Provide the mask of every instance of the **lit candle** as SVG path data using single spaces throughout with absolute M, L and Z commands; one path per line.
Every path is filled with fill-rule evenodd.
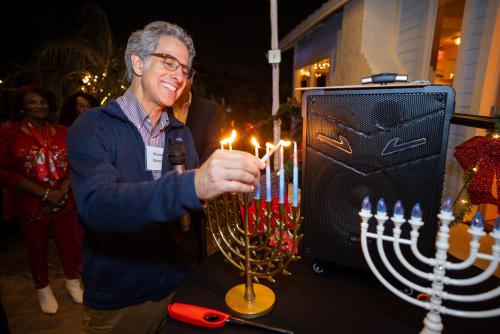
M 266 162 L 266 201 L 271 201 L 272 197 L 271 188 L 271 183 L 270 164 L 270 160 L 268 159 L 264 162 Z M 273 150 L 274 146 L 274 145 L 270 143 L 266 143 L 266 155 L 267 155 Z
M 232 151 L 232 144 L 236 137 L 236 132 L 233 128 L 231 135 L 232 136 L 228 138 L 229 148 L 230 151 Z
M 285 180 L 284 159 L 284 147 L 290 145 L 290 141 L 279 141 L 281 142 L 280 151 L 280 166 L 279 175 L 280 179 L 279 180 L 279 203 L 281 204 L 285 203 Z
M 257 181 L 255 191 L 255 199 L 260 199 L 260 173 L 259 171 L 259 176 L 257 179 Z M 257 141 L 254 137 L 251 138 L 251 142 L 255 147 L 255 155 L 258 160 L 259 157 L 258 150 L 260 147 L 259 143 Z
M 294 140 L 293 145 L 294 143 L 293 154 L 293 201 L 292 205 L 294 206 L 298 206 L 298 163 L 297 148 L 297 144 Z
M 270 157 L 275 151 L 277 149 L 281 146 L 284 141 L 282 140 L 281 139 L 275 147 L 273 144 L 267 143 L 266 144 L 266 148 L 268 144 L 270 145 L 270 149 L 268 150 L 266 149 L 266 153 L 261 159 L 262 162 L 267 162 L 267 161 Z
M 229 144 L 229 149 L 232 150 L 232 143 L 236 137 L 236 131 L 234 130 L 233 129 L 230 137 L 223 138 L 220 142 L 221 148 L 223 150 L 225 149 L 224 146 L 224 145 Z

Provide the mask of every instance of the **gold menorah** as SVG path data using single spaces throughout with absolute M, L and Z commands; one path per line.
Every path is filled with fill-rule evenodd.
M 245 283 L 233 287 L 226 293 L 225 300 L 228 307 L 235 313 L 244 318 L 255 318 L 266 314 L 272 310 L 275 302 L 275 293 L 265 285 L 259 284 L 259 279 L 265 279 L 272 283 L 276 282 L 273 277 L 280 273 L 287 275 L 292 275 L 287 269 L 289 262 L 299 260 L 300 256 L 296 255 L 298 244 L 303 235 L 297 234 L 302 220 L 298 206 L 291 206 L 291 212 L 287 213 L 284 202 L 279 204 L 279 218 L 273 210 L 271 199 L 265 201 L 265 208 L 261 208 L 262 200 L 254 198 L 249 200 L 249 195 L 232 193 L 223 195 L 209 202 L 205 210 L 207 215 L 209 228 L 214 241 L 225 258 L 245 276 Z M 255 208 L 255 213 L 249 213 L 252 204 Z

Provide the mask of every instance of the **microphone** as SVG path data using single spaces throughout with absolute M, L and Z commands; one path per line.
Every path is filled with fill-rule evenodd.
M 169 140 L 169 150 L 168 155 L 170 164 L 172 165 L 174 170 L 179 174 L 185 173 L 185 153 L 184 146 L 182 138 L 176 138 L 175 141 Z M 190 220 L 190 215 L 187 213 L 180 217 L 180 223 L 181 231 L 186 232 L 190 231 L 191 227 Z

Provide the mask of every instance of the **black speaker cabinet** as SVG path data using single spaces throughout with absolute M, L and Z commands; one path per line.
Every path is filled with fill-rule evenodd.
M 358 214 L 364 196 L 369 196 L 374 209 L 379 198 L 383 197 L 388 208 L 388 216 L 392 215 L 393 207 L 397 199 L 402 200 L 405 210 L 405 218 L 409 217 L 413 204 L 419 202 L 423 211 L 424 226 L 420 229 L 419 248 L 424 255 L 433 255 L 442 190 L 448 133 L 454 106 L 454 90 L 448 86 L 374 85 L 318 89 L 305 92 L 302 101 L 302 112 L 304 120 L 303 135 L 302 208 L 304 219 L 303 228 L 304 238 L 302 250 L 304 254 L 329 263 L 367 270 L 360 243 L 360 218 Z M 403 237 L 409 237 L 409 227 L 403 229 Z M 369 229 L 374 232 L 374 225 Z

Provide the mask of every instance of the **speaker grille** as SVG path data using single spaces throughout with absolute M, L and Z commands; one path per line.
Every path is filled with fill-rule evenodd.
M 446 141 L 453 105 L 454 91 L 447 87 L 431 86 L 429 87 L 362 90 L 329 90 L 306 93 L 303 101 L 306 109 L 304 140 L 306 144 L 303 171 L 304 252 L 321 260 L 358 268 L 366 268 L 360 245 L 360 219 L 358 214 L 362 198 L 369 195 L 374 205 L 380 197 L 384 197 L 391 213 L 396 200 L 401 199 L 408 213 L 414 203 L 421 202 L 425 224 L 420 231 L 419 248 L 428 256 L 433 252 L 437 226 L 436 215 L 439 209 L 444 171 Z M 408 231 L 404 230 L 403 237 L 408 237 Z

